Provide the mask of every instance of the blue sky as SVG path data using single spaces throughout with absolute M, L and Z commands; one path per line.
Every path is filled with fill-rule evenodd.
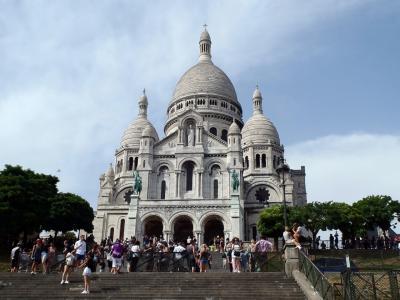
M 123 132 L 137 114 L 137 100 L 145 87 L 149 98 L 149 117 L 161 137 L 168 103 L 179 78 L 198 59 L 198 40 L 203 24 L 207 22 L 212 41 L 213 62 L 228 74 L 234 84 L 247 121 L 251 113 L 251 96 L 256 84 L 260 86 L 264 100 L 264 113 L 275 123 L 286 150 L 286 156 L 291 167 L 306 166 L 306 181 L 309 201 L 345 201 L 350 203 L 370 194 L 387 194 L 400 200 L 397 171 L 400 167 L 400 124 L 398 116 L 400 109 L 400 2 L 396 1 L 187 1 L 0 1 L 0 165 L 16 164 L 60 177 L 59 190 L 77 193 L 85 198 L 95 207 L 99 187 L 98 178 L 114 160 L 114 151 L 119 145 Z

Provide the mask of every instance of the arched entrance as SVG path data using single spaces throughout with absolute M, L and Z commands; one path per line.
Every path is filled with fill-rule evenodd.
M 191 218 L 187 216 L 180 216 L 175 220 L 173 228 L 173 237 L 176 242 L 184 242 L 186 243 L 188 236 L 193 237 L 193 224 Z
M 146 218 L 144 222 L 144 235 L 146 235 L 149 237 L 153 236 L 160 237 L 162 234 L 163 236 L 163 223 L 161 218 L 157 216 L 151 216 L 147 218 Z
M 224 238 L 224 227 L 223 223 L 220 219 L 219 217 L 210 217 L 204 224 L 204 237 L 203 241 L 208 245 L 214 244 L 213 243 L 213 239 L 218 236 Z

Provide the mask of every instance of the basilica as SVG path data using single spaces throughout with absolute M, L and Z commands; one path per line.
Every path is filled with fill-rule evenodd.
M 253 114 L 245 123 L 242 117 L 242 108 L 233 85 L 227 75 L 212 62 L 211 55 L 211 37 L 206 29 L 201 34 L 199 44 L 199 61 L 184 73 L 177 83 L 167 110 L 167 120 L 164 126 L 164 135 L 161 139 L 147 116 L 149 101 L 144 91 L 138 102 L 138 115 L 123 134 L 120 146 L 115 150 L 115 162 L 100 178 L 100 188 L 94 224 L 94 236 L 97 241 L 108 237 L 124 239 L 134 236 L 140 239 L 144 236 L 162 236 L 166 239 L 185 240 L 190 236 L 208 244 L 217 235 L 227 238 L 237 237 L 247 240 L 258 237 L 256 223 L 260 212 L 267 206 L 284 203 L 290 206 L 306 204 L 305 166 L 298 170 L 289 170 L 284 180 L 277 171 L 278 164 L 284 159 L 284 149 L 275 126 L 264 114 L 262 95 L 258 86 L 247 101 L 252 102 Z M 134 188 L 136 178 L 140 178 L 141 189 Z

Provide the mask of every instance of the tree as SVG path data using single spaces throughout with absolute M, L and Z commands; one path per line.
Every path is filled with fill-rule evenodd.
M 327 226 L 328 219 L 327 214 L 328 216 L 328 209 L 331 202 L 323 203 L 317 202 L 313 202 L 301 207 L 293 207 L 290 212 L 290 216 L 289 217 L 292 222 L 296 222 L 304 224 L 306 229 L 311 232 L 313 241 L 315 241 L 317 234 L 319 230 L 326 230 Z
M 284 229 L 283 210 L 283 206 L 279 205 L 274 205 L 267 208 L 262 211 L 260 215 L 259 219 L 257 223 L 257 228 L 258 232 L 262 235 L 266 235 L 274 238 L 275 249 L 278 250 L 278 238 L 282 236 Z
M 20 166 L 16 166 L 6 165 L 4 170 L 0 171 L 0 232 L 2 237 L 8 239 L 16 239 L 21 232 L 26 240 L 27 234 L 34 232 L 38 232 L 47 221 L 48 211 L 50 201 L 57 193 L 57 186 L 58 178 L 53 176 L 36 173 L 29 169 L 24 169 Z
M 76 230 L 83 229 L 88 232 L 93 231 L 93 226 L 92 222 L 94 218 L 94 213 L 88 202 L 79 196 L 71 193 L 59 193 L 52 199 L 49 210 L 49 219 L 46 225 L 46 229 L 65 232 L 69 230 Z
M 363 229 L 363 218 L 358 210 L 349 204 L 337 202 L 331 202 L 328 207 L 327 214 L 327 229 L 339 229 L 342 233 L 344 239 L 352 239 L 358 234 L 362 233 Z
M 353 204 L 353 207 L 358 210 L 360 214 L 363 218 L 366 226 L 369 229 L 373 229 L 378 225 L 383 231 L 385 236 L 391 225 L 391 221 L 395 218 L 399 218 L 400 209 L 400 205 L 398 201 L 392 200 L 391 196 L 377 195 L 372 195 L 364 198 Z

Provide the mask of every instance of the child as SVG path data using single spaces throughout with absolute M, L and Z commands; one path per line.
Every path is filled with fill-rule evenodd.
M 93 253 L 88 253 L 84 261 L 79 267 L 84 269 L 82 274 L 84 279 L 84 289 L 82 293 L 83 294 L 89 294 L 90 292 L 90 277 L 92 273 L 91 269 L 93 269 L 95 264 L 94 262 L 94 258 L 92 254 Z
M 64 270 L 62 275 L 62 279 L 60 284 L 69 284 L 69 280 L 68 282 L 69 276 L 72 270 L 76 259 L 75 254 L 75 250 L 71 250 L 73 251 L 67 253 L 66 256 Z

